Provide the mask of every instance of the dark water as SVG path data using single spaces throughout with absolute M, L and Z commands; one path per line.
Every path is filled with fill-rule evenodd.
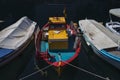
M 65 5 L 61 2 L 62 3 L 58 5 L 54 4 L 47 4 L 47 2 L 42 1 L 34 2 L 30 1 L 29 3 L 25 2 L 19 1 L 18 2 L 13 0 L 12 2 L 10 1 L 6 2 L 1 0 L 0 7 L 0 8 L 2 11 L 0 14 L 0 19 L 4 19 L 5 21 L 4 23 L 0 23 L 0 30 L 6 27 L 17 20 L 23 16 L 27 16 L 31 19 L 37 22 L 40 27 L 42 27 L 47 21 L 49 16 L 59 16 L 63 15 L 62 10 L 63 12 L 64 7 L 66 7 L 67 15 L 69 21 L 68 22 L 72 20 L 76 22 L 81 19 L 88 18 L 94 19 L 98 21 L 105 22 L 109 20 L 108 13 L 108 11 L 110 8 L 119 7 L 120 2 L 116 0 L 109 0 L 109 3 L 108 0 L 78 0 L 75 2 L 73 2 L 67 3 L 67 1 L 66 1 L 67 5 Z M 106 78 L 107 77 L 111 80 L 120 80 L 120 71 L 116 69 L 112 66 L 97 56 L 95 54 L 91 49 L 85 46 L 85 44 L 82 44 L 81 52 L 80 53 L 78 57 L 74 62 L 74 65 L 78 67 Z M 38 71 L 38 69 L 36 69 L 34 58 L 35 52 L 34 46 L 30 46 L 29 48 L 24 51 L 24 53 L 28 53 L 25 55 L 21 55 L 7 65 L 1 68 L 0 69 L 0 80 L 18 80 L 36 71 Z M 68 65 L 68 66 L 65 67 L 60 77 L 57 74 L 57 73 L 53 67 L 49 67 L 48 69 L 44 71 L 46 73 L 44 74 L 40 73 L 40 72 L 27 78 L 23 79 L 24 80 L 102 80 L 102 79 L 87 73 Z M 13 5 L 12 4 L 12 3 L 17 3 Z M 54 1 L 56 0 L 52 0 Z M 9 6 L 8 4 L 9 2 Z
M 105 62 L 94 54 L 91 49 L 85 48 L 84 49 L 84 45 L 82 45 L 82 48 L 80 53 L 78 57 L 74 62 L 73 65 L 77 66 L 78 67 L 86 70 L 101 76 L 104 77 L 109 77 L 110 79 L 111 80 L 119 80 L 120 78 L 120 71 L 116 69 L 112 66 L 109 64 Z M 17 58 L 16 60 L 17 62 L 12 63 L 7 65 L 7 66 L 0 69 L 1 74 L 0 72 L 1 77 L 0 75 L 0 80 L 9 80 L 7 79 L 14 80 L 18 80 L 36 71 L 38 71 L 38 68 L 37 70 L 35 64 L 36 64 L 34 55 L 35 53 L 35 49 L 33 49 L 29 48 L 27 52 L 28 52 L 29 54 L 30 52 L 32 57 L 28 57 L 28 53 L 27 55 L 22 55 L 18 57 L 19 60 L 19 58 L 23 59 L 22 61 L 20 60 L 17 61 Z M 48 69 L 44 70 L 44 74 L 43 74 L 40 72 L 29 77 L 22 80 L 103 80 L 92 75 L 75 68 L 71 66 L 66 66 L 61 74 L 60 78 L 57 74 L 57 73 L 53 67 L 49 67 Z
M 95 73 L 95 74 L 103 77 L 106 78 L 108 77 L 110 80 L 119 80 L 120 78 L 120 71 L 116 69 L 112 66 L 94 54 L 90 48 L 84 48 L 85 43 L 83 46 L 82 44 L 82 48 L 80 53 L 78 57 L 74 62 L 73 65 L 77 66 L 78 67 L 86 70 L 90 72 Z M 29 77 L 22 80 L 105 80 L 100 78 L 99 78 L 88 73 L 82 71 L 78 69 L 71 66 L 66 66 L 61 74 L 60 78 L 57 74 L 57 73 L 53 67 L 50 67 L 44 71 L 47 74 L 42 75 L 42 73 L 40 72 Z M 35 64 L 34 56 L 33 56 L 30 61 L 28 65 L 26 67 L 23 72 L 18 78 L 19 79 L 24 77 L 36 71 L 37 71 Z
M 34 48 L 34 43 L 33 42 L 27 46 L 30 46 L 28 47 L 24 50 L 23 50 L 21 54 L 14 59 L 4 66 L 0 67 L 0 80 L 10 80 L 8 79 L 13 80 L 17 80 L 17 78 L 22 72 L 23 74 L 23 72 L 30 60 L 34 54 L 35 46 Z
M 106 78 L 107 77 L 111 80 L 120 80 L 120 71 L 115 68 L 97 56 L 95 54 L 91 49 L 87 47 L 83 39 L 82 41 L 82 46 L 81 51 L 78 57 L 74 62 L 73 65 L 86 70 L 90 72 L 95 73 L 95 74 Z M 35 56 L 34 58 L 35 52 L 35 47 L 32 45 L 30 45 L 29 48 L 24 51 L 22 55 L 19 56 L 10 63 L 7 65 L 1 68 L 0 69 L 0 80 L 17 80 L 21 79 L 26 76 L 33 73 L 39 70 L 36 68 L 35 61 Z M 63 70 L 60 77 L 57 74 L 57 73 L 53 67 L 49 67 L 48 69 L 44 70 L 44 74 L 43 74 L 40 72 L 31 76 L 28 77 L 22 80 L 104 80 L 88 73 L 82 71 L 78 69 L 68 65 Z

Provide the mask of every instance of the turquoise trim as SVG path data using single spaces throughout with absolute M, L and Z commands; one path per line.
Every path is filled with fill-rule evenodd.
M 60 50 L 56 51 L 49 51 L 48 46 L 48 42 L 44 41 L 41 41 L 41 52 L 45 52 L 48 48 L 48 54 L 49 52 L 50 56 L 55 56 L 53 58 L 55 59 L 51 61 L 54 61 L 59 62 L 60 61 L 59 57 L 61 56 L 61 60 L 64 61 L 68 60 L 75 55 L 75 51 L 68 51 L 70 52 L 66 51 L 65 52 L 63 51 L 58 51 Z M 51 59 L 52 59 L 52 58 L 51 57 Z
M 42 41 L 41 42 L 41 50 L 40 48 L 41 52 L 45 52 L 48 48 L 48 42 Z
M 114 55 L 109 52 L 107 52 L 107 51 L 102 49 L 101 51 L 100 49 L 100 53 L 105 55 L 106 56 L 110 57 L 111 58 L 120 62 L 120 57 Z
M 58 53 L 54 52 L 49 52 L 49 53 L 52 57 L 53 55 L 57 63 L 58 62 L 61 60 L 64 61 L 68 60 L 75 55 L 75 52 L 56 52 Z M 59 59 L 59 56 L 61 56 L 61 59 Z
M 120 62 L 120 57 L 113 55 L 113 54 L 102 49 L 103 50 L 99 50 L 92 44 L 87 37 L 88 36 L 83 35 L 85 39 L 85 40 L 89 42 L 92 47 L 93 45 L 95 49 L 96 48 L 97 49 L 99 53 L 99 54 L 106 55 L 104 56 L 108 57 L 112 59 Z

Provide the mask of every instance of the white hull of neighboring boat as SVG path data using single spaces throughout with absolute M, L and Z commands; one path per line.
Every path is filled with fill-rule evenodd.
M 89 47 L 90 45 L 95 54 L 104 60 L 107 61 L 107 62 L 115 67 L 120 70 L 120 65 L 118 61 L 114 60 L 111 58 L 107 56 L 102 53 L 101 54 L 101 50 L 100 52 L 93 44 L 89 42 L 89 39 L 88 41 L 85 35 L 84 34 L 85 41 L 90 43 Z
M 98 56 L 106 61 L 115 67 L 120 70 L 120 56 L 119 52 L 120 53 L 117 49 L 117 48 L 119 45 L 115 42 L 118 41 L 120 38 L 119 36 L 114 37 L 116 38 L 114 39 L 112 39 L 114 36 L 112 32 L 111 32 L 103 26 L 97 22 L 93 20 L 80 20 L 79 22 L 80 28 L 83 33 L 83 36 L 87 44 L 88 42 L 96 55 L 97 54 Z M 109 37 L 108 35 L 109 33 Z M 113 51 L 115 52 L 112 52 Z

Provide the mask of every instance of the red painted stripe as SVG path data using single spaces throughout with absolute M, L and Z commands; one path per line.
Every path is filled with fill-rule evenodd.
M 40 47 L 42 36 L 42 30 L 40 30 L 37 36 L 38 36 L 36 40 L 36 57 L 37 59 L 41 59 L 45 60 L 48 64 L 53 64 L 53 66 L 57 67 L 61 66 L 62 67 L 66 65 L 68 65 L 66 64 L 72 62 L 79 54 L 81 49 L 81 45 L 80 40 L 78 42 L 79 46 L 78 44 L 77 48 L 75 52 L 75 55 L 68 60 L 66 60 L 67 63 L 64 62 L 61 62 L 61 65 L 57 65 L 60 63 L 58 62 L 54 62 L 54 63 L 49 61 L 48 58 L 49 57 L 41 57 L 44 56 L 40 54 L 42 53 L 46 55 L 48 54 L 48 51 L 44 52 L 40 52 Z M 48 21 L 47 25 L 46 23 L 42 29 L 46 27 L 48 27 L 49 23 Z M 67 24 L 67 29 L 69 27 Z

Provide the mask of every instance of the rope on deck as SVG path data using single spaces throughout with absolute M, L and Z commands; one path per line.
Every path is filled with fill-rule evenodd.
M 91 72 L 84 69 L 76 66 L 64 61 L 64 63 L 65 63 L 77 69 L 89 74 L 93 76 L 95 76 L 104 80 L 110 80 L 107 76 L 106 78 L 104 77 Z

